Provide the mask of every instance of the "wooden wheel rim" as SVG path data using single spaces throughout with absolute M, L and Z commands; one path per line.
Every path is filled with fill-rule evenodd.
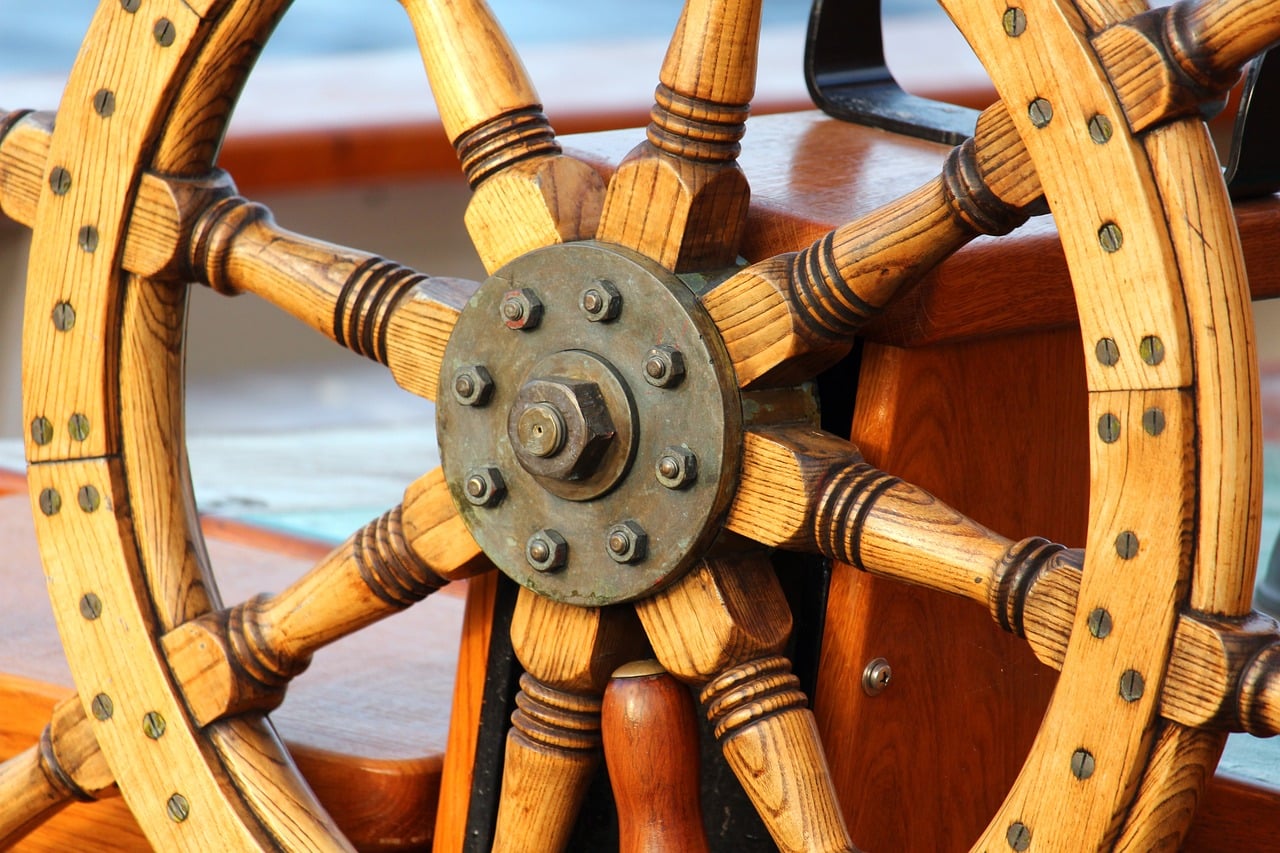
M 1135 137 L 1090 41 L 1093 34 L 1142 8 L 1114 9 L 1102 3 L 1009 5 L 1002 0 L 943 0 L 947 9 L 987 68 L 1033 161 L 1057 223 L 1073 279 L 1086 357 L 1090 406 L 1091 490 L 1086 567 L 1061 678 L 1027 761 L 1007 799 L 974 849 L 1092 849 L 1118 845 L 1145 850 L 1184 832 L 1201 780 L 1212 774 L 1224 737 L 1159 720 L 1160 693 L 1178 613 L 1182 608 L 1233 615 L 1248 613 L 1259 531 L 1248 515 L 1260 488 L 1257 384 L 1247 282 L 1230 206 L 1205 127 L 1197 120 L 1180 120 Z M 1101 610 L 1109 616 L 1106 632 L 1090 627 Z M 1150 500 L 1151 482 L 1164 483 L 1162 501 Z
M 103 0 L 69 81 L 50 153 L 49 191 L 42 194 L 32 252 L 50 263 L 33 267 L 28 285 L 23 358 L 29 377 L 24 396 L 30 486 L 43 558 L 52 577 L 51 601 L 85 711 L 98 720 L 97 738 L 129 806 L 156 849 L 350 849 L 295 769 L 268 721 L 258 714 L 197 727 L 188 716 L 179 686 L 173 683 L 157 639 L 165 632 L 220 605 L 195 515 L 182 441 L 182 349 L 186 296 L 180 288 L 125 275 L 120 264 L 123 235 L 144 169 L 180 176 L 208 175 L 239 87 L 286 2 L 242 3 L 151 0 L 144 5 Z M 92 591 L 103 602 L 100 618 L 82 617 L 78 601 Z M 151 737 L 143 719 L 162 720 L 162 734 Z M 111 92 L 112 112 L 98 107 L 100 92 Z
M 1169 638 L 1180 607 L 1231 614 L 1246 611 L 1257 538 L 1243 496 L 1258 490 L 1255 380 L 1243 275 L 1229 210 L 1219 185 L 1184 181 L 1176 174 L 1185 161 L 1212 165 L 1202 128 L 1175 123 L 1136 139 L 1130 137 L 1073 9 L 1030 9 L 1030 29 L 1015 38 L 1001 25 L 1006 6 L 976 1 L 949 5 L 988 67 L 1039 170 L 1062 231 L 1080 303 L 1095 425 L 1089 563 L 1062 683 L 1031 758 L 980 846 L 1061 845 L 1061 822 L 1069 819 L 1072 847 L 1124 840 L 1143 846 L 1142 825 L 1122 823 L 1126 811 L 1146 818 L 1176 790 L 1160 774 L 1179 761 L 1210 767 L 1217 753 L 1196 746 L 1208 736 L 1156 725 L 1161 681 Z M 235 46 L 264 39 L 283 2 L 248 11 L 248 4 L 155 2 L 144 10 L 108 2 L 98 12 L 88 50 L 73 73 L 60 124 L 77 131 L 55 134 L 32 255 L 45 260 L 29 286 L 24 350 L 30 479 L 38 533 L 51 576 L 76 582 L 50 585 L 54 608 L 86 709 L 102 723 L 100 742 L 133 809 L 157 846 L 228 844 L 243 846 L 325 846 L 341 843 L 263 720 L 239 719 L 198 731 L 186 718 L 179 686 L 172 683 L 155 638 L 218 604 L 195 525 L 180 438 L 183 295 L 163 285 L 123 275 L 118 261 L 124 228 L 143 168 L 196 177 L 208 173 L 233 95 L 249 65 Z M 1174 498 L 1155 506 L 1124 481 L 1130 465 L 1155 472 Z M 1090 636 L 1086 619 L 1106 607 L 1116 628 L 1108 637 Z M 1137 298 L 1129 285 L 1154 266 L 1161 289 Z M 1192 215 L 1206 240 L 1185 240 L 1168 227 Z M 166 71 L 144 77 L 113 59 L 152 52 L 142 67 Z M 103 601 L 103 618 L 85 620 L 78 603 L 90 591 Z M 1086 129 L 1101 114 L 1115 129 L 1105 144 L 1090 139 Z M 110 118 L 93 108 L 99 91 L 111 91 L 121 108 Z M 152 738 L 138 721 L 154 712 L 167 721 L 163 737 Z M 1140 780 L 1136 772 L 1153 748 L 1167 758 Z M 1123 197 L 1125 210 L 1102 210 L 1094 200 Z M 1101 9 L 1088 24 L 1097 30 L 1111 18 Z M 1110 725 L 1097 727 L 1095 714 L 1106 708 Z M 1152 411 L 1159 411 L 1159 430 L 1145 425 Z M 282 802 L 306 804 L 285 817 Z M 1026 47 L 1043 36 L 1053 49 Z M 1024 49 L 1018 63 L 998 58 Z M 202 122 L 164 121 L 168 114 Z

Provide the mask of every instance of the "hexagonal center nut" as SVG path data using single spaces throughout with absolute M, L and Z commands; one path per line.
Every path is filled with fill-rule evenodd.
M 590 476 L 616 433 L 614 423 L 599 387 L 595 382 L 561 377 L 530 379 L 519 391 L 508 415 L 508 438 L 521 465 L 534 476 L 563 480 L 576 480 Z

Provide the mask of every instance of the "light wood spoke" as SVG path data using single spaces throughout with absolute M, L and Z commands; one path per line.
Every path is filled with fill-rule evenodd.
M 116 796 L 119 792 L 98 746 L 92 727 L 79 697 L 73 696 L 55 706 L 51 720 L 44 730 L 39 743 L 0 764 L 0 848 L 6 849 L 72 802 L 84 802 Z
M 484 0 L 442 3 L 425 0 L 401 0 L 409 14 L 446 133 L 456 149 L 464 171 L 475 193 L 464 218 L 477 250 L 490 273 L 528 250 L 590 237 L 595 233 L 604 194 L 603 180 L 593 168 L 575 158 L 563 154 L 521 61 Z
M 941 262 L 979 235 L 1005 235 L 1026 220 L 1028 214 L 1045 211 L 1039 183 L 1004 106 L 999 103 L 982 114 L 976 135 L 951 151 L 939 177 L 894 202 L 833 231 L 799 253 L 780 256 L 745 268 L 702 298 L 723 336 L 742 387 L 796 380 L 825 367 L 848 351 L 853 336 Z M 1009 158 L 1024 160 L 1026 168 L 1009 171 Z
M 727 760 L 781 851 L 850 851 L 855 849 L 844 824 L 808 701 L 782 652 L 793 627 L 790 611 L 769 561 L 761 551 L 705 559 L 683 579 L 635 606 L 658 661 L 676 676 L 701 688 L 701 700 Z
M 511 635 L 514 651 L 525 669 L 507 742 L 494 850 L 527 853 L 564 850 L 587 788 L 601 757 L 601 703 L 610 674 L 623 663 L 646 654 L 629 608 L 583 608 L 553 602 L 522 587 L 512 620 Z
M 677 272 L 729 266 L 736 260 L 751 192 L 736 160 L 755 86 L 761 0 L 687 0 L 663 64 L 647 140 L 625 157 L 611 181 L 598 234 L 599 238 L 635 249 Z
M 199 725 L 250 710 L 268 710 L 280 704 L 289 681 L 309 665 L 312 655 L 322 647 L 416 603 L 449 582 L 491 568 L 457 517 L 441 472 L 436 470 L 408 489 L 406 501 L 365 526 L 327 556 L 316 568 L 277 595 L 260 595 L 230 609 L 187 622 L 160 638 L 174 675 L 182 685 L 193 716 Z
M 53 114 L 48 112 L 34 112 L 20 110 L 6 113 L 0 110 L 0 213 L 29 228 L 34 224 L 51 138 Z
M 398 385 L 426 399 L 436 399 L 442 355 L 457 318 L 477 284 L 459 279 L 430 277 L 372 255 L 296 235 L 278 227 L 266 207 L 232 197 L 213 207 L 200 222 L 192 248 L 192 262 L 197 278 L 222 294 L 254 293 L 347 348 L 388 366 Z

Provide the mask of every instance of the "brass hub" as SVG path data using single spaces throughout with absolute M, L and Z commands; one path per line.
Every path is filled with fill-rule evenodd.
M 445 354 L 436 415 L 443 465 L 459 511 L 479 544 L 502 571 L 535 591 L 561 601 L 597 606 L 639 598 L 671 582 L 693 564 L 716 536 L 730 500 L 739 465 L 742 407 L 735 379 L 717 330 L 686 283 L 646 258 L 624 249 L 593 243 L 577 243 L 540 250 L 513 261 L 483 284 L 461 315 Z M 516 298 L 537 308 L 537 323 L 512 324 Z M 503 483 L 502 490 L 485 489 L 481 500 L 467 490 L 477 477 Z M 477 375 L 485 379 L 484 395 L 458 392 L 475 384 Z

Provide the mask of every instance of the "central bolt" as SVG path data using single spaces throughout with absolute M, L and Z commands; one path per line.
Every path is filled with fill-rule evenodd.
M 539 458 L 548 458 L 560 452 L 565 443 L 565 423 L 562 415 L 553 405 L 544 402 L 532 405 L 521 414 L 517 423 L 517 433 L 521 446 L 530 453 Z

